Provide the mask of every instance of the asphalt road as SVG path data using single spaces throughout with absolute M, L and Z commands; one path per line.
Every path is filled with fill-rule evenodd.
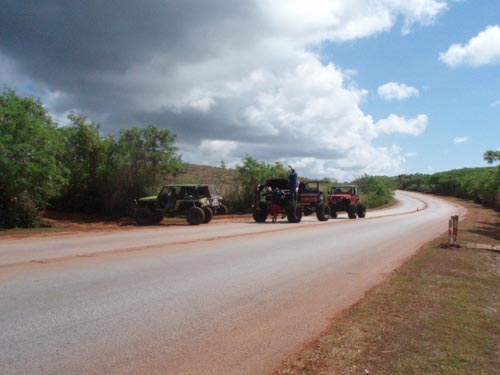
M 238 222 L 215 223 L 199 226 L 156 227 L 134 230 L 0 240 L 0 374 L 266 374 L 279 364 L 282 359 L 319 335 L 334 315 L 362 297 L 365 291 L 377 284 L 428 241 L 447 230 L 449 215 L 465 215 L 465 209 L 433 197 L 398 191 L 399 206 L 381 211 L 368 211 L 366 219 L 347 220 L 345 215 L 327 222 L 319 222 L 311 215 L 298 224 Z

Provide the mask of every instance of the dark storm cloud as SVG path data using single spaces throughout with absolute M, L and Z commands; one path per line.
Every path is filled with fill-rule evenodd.
M 141 112 L 134 109 L 137 95 L 154 95 L 146 92 L 141 82 L 126 82 L 125 73 L 132 68 L 146 66 L 157 57 L 164 62 L 161 69 L 164 77 L 175 75 L 170 70 L 217 56 L 221 49 L 234 49 L 251 40 L 258 13 L 251 2 L 235 2 L 231 0 L 206 1 L 202 0 L 150 0 L 142 2 L 127 0 L 69 2 L 62 0 L 47 0 L 31 1 L 5 0 L 0 13 L 0 52 L 14 61 L 19 71 L 52 90 L 64 93 L 64 98 L 54 103 L 52 109 L 61 112 L 77 109 L 91 114 L 110 114 L 103 126 L 106 132 L 116 131 L 120 128 L 149 123 L 171 128 L 185 143 L 197 142 L 203 137 L 224 139 L 241 136 L 246 131 L 237 129 L 228 130 L 228 115 L 219 110 L 207 115 L 190 109 L 182 113 L 171 108 Z M 176 86 L 165 89 L 175 92 Z
M 217 37 L 221 28 L 238 27 L 238 36 L 245 31 L 245 19 L 249 20 L 256 11 L 250 7 L 250 2 L 235 3 L 230 0 L 207 1 L 201 0 L 185 0 L 181 1 L 149 0 L 141 2 L 133 0 L 114 0 L 106 1 L 96 0 L 72 2 L 61 0 L 43 0 L 31 1 L 7 0 L 2 2 L 0 17 L 0 51 L 17 62 L 25 73 L 56 87 L 61 87 L 71 92 L 79 85 L 90 86 L 89 78 L 94 73 L 121 73 L 133 65 L 147 63 L 156 55 L 167 57 L 172 63 L 196 61 L 210 57 L 218 44 Z M 224 38 L 224 43 L 237 43 L 240 41 Z
M 399 159 L 386 149 L 373 147 L 372 142 L 380 130 L 372 117 L 364 114 L 358 105 L 365 96 L 335 64 L 324 63 L 310 51 L 326 40 L 343 41 L 362 37 L 386 30 L 396 18 L 387 16 L 404 10 L 410 18 L 421 11 L 420 5 L 398 0 L 385 3 L 378 0 L 354 0 L 339 7 L 336 1 L 317 3 L 317 9 L 305 1 L 163 0 L 98 0 L 76 1 L 50 0 L 4 0 L 0 8 L 0 83 L 7 83 L 40 97 L 56 120 L 62 122 L 69 111 L 87 114 L 89 120 L 101 123 L 104 133 L 117 132 L 122 128 L 152 124 L 172 130 L 192 162 L 218 163 L 222 158 L 234 164 L 248 153 L 266 161 L 303 159 L 303 166 L 314 167 L 315 160 L 320 161 L 317 174 L 326 173 L 342 163 L 342 158 L 350 159 L 349 150 L 358 150 L 359 164 L 370 165 L 372 160 L 386 160 L 387 170 L 398 168 Z M 395 132 L 408 128 L 412 120 L 394 116 L 384 120 L 384 129 Z M 365 5 L 375 3 L 380 14 L 372 15 Z M 436 0 L 419 0 L 432 5 Z M 367 29 L 366 18 L 373 20 Z

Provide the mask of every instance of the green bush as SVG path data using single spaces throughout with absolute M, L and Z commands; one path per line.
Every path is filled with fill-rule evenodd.
M 52 120 L 40 101 L 31 97 L 21 98 L 12 90 L 5 88 L 0 97 L 0 228 L 29 227 L 37 225 L 37 212 L 51 206 L 69 211 L 111 215 L 125 214 L 133 199 L 158 189 L 166 175 L 179 173 L 184 167 L 175 145 L 175 136 L 167 129 L 160 129 L 153 125 L 142 128 L 133 127 L 121 131 L 117 140 L 112 136 L 102 138 L 98 124 L 87 121 L 86 116 L 73 114 L 69 116 L 72 125 L 59 128 Z
M 62 162 L 63 146 L 57 127 L 39 100 L 30 97 L 24 98 L 18 97 L 13 90 L 5 89 L 0 96 L 0 218 L 0 228 L 24 227 L 31 226 L 36 222 L 36 215 L 37 211 L 48 207 L 50 200 L 59 195 L 62 187 L 66 181 L 67 170 Z
M 382 176 L 370 176 L 366 175 L 353 181 L 352 183 L 359 186 L 360 200 L 365 204 L 367 208 L 378 208 L 390 204 L 394 202 L 394 193 L 395 183 L 393 178 Z

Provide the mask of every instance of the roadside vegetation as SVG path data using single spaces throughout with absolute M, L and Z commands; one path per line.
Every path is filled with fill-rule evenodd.
M 244 213 L 249 211 L 255 186 L 269 178 L 287 178 L 289 170 L 279 162 L 271 164 L 246 156 L 236 169 L 227 169 L 222 161 L 220 168 L 195 166 L 184 164 L 175 144 L 176 137 L 170 130 L 152 125 L 122 129 L 118 134 L 103 135 L 99 124 L 89 121 L 85 115 L 72 113 L 68 117 L 69 124 L 61 127 L 52 119 L 41 101 L 32 97 L 19 97 L 13 89 L 4 88 L 0 95 L 0 196 L 0 229 L 36 227 L 40 225 L 40 213 L 48 209 L 52 211 L 106 217 L 120 217 L 129 214 L 135 198 L 157 193 L 163 183 L 215 183 L 223 195 L 231 213 Z M 378 178 L 366 176 L 361 179 L 363 183 L 361 193 L 366 195 L 368 207 L 377 207 L 382 191 L 388 195 L 382 204 L 391 200 L 392 191 L 381 189 Z M 376 197 L 370 205 L 370 196 Z M 327 187 L 330 181 L 324 180 Z M 210 170 L 208 175 L 203 169 Z
M 500 167 L 485 167 L 483 168 L 467 168 L 437 173 L 430 175 L 423 174 L 401 175 L 396 178 L 396 186 L 400 189 L 460 198 L 472 200 L 476 202 L 481 203 L 486 207 L 495 208 L 500 208 Z M 500 159 L 498 156 L 492 156 L 500 153 L 495 151 L 487 151 L 484 155 L 485 160 L 491 163 Z
M 134 199 L 160 184 L 165 174 L 174 174 L 182 171 L 183 164 L 175 146 L 175 136 L 167 129 L 160 129 L 152 125 L 142 128 L 132 127 L 121 131 L 116 139 L 113 135 L 102 137 L 99 125 L 88 121 L 84 115 L 69 115 L 70 125 L 62 127 L 57 125 L 39 100 L 31 97 L 21 98 L 12 89 L 4 89 L 0 96 L 0 181 L 0 228 L 31 227 L 38 225 L 38 212 L 51 206 L 59 210 L 107 215 L 123 214 Z
M 223 160 L 219 168 L 190 165 L 183 162 L 175 143 L 176 137 L 169 129 L 153 126 L 124 128 L 117 134 L 103 135 L 99 124 L 89 121 L 84 114 L 70 114 L 68 118 L 69 124 L 61 127 L 52 119 L 40 100 L 32 97 L 19 97 L 13 89 L 5 88 L 0 95 L 0 204 L 0 229 L 39 226 L 40 213 L 48 209 L 59 212 L 94 215 L 105 217 L 124 217 L 132 210 L 134 199 L 147 195 L 156 194 L 164 183 L 214 183 L 224 198 L 224 202 L 232 213 L 246 213 L 250 211 L 254 191 L 257 185 L 271 178 L 287 178 L 290 170 L 280 162 L 266 163 L 247 155 L 235 169 L 227 169 Z M 332 186 L 345 183 L 359 185 L 360 200 L 370 209 L 386 206 L 394 203 L 393 192 L 396 188 L 474 199 L 492 207 L 499 207 L 500 169 L 491 167 L 459 170 L 432 175 L 402 175 L 397 178 L 365 175 L 351 182 L 342 182 L 326 179 L 322 180 L 320 185 L 323 192 L 327 193 Z M 500 161 L 500 151 L 487 151 L 484 156 L 489 163 Z
M 447 247 L 447 236 L 441 236 L 419 252 L 417 256 L 395 272 L 386 282 L 367 293 L 364 299 L 334 319 L 325 333 L 316 341 L 307 345 L 301 352 L 283 362 L 282 366 L 275 371 L 273 375 L 370 374 L 488 374 L 495 375 L 500 373 L 500 252 L 493 249 L 500 249 L 500 219 L 498 213 L 475 204 L 460 201 L 469 211 L 466 219 L 460 222 L 459 231 L 460 248 Z

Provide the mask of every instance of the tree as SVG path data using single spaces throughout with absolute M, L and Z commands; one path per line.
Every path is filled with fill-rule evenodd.
M 368 208 L 380 207 L 391 203 L 394 199 L 393 194 L 395 183 L 393 178 L 384 176 L 369 176 L 365 174 L 364 176 L 353 181 L 353 184 L 359 185 L 360 194 L 362 194 L 361 200 L 363 201 Z
M 248 155 L 243 160 L 243 166 L 237 166 L 241 183 L 243 187 L 243 193 L 239 198 L 240 202 L 236 206 L 241 209 L 249 208 L 253 198 L 254 191 L 258 183 L 262 183 L 271 178 L 287 178 L 289 172 L 280 162 L 276 162 L 273 164 L 269 164 L 258 160 Z
M 248 155 L 243 160 L 243 166 L 236 166 L 243 186 L 250 186 L 253 191 L 256 185 L 270 178 L 287 178 L 289 171 L 284 167 L 282 163 L 278 162 L 271 164 L 259 161 Z
M 485 152 L 483 156 L 484 160 L 485 160 L 490 164 L 494 164 L 492 163 L 496 161 L 500 162 L 500 151 L 497 151 L 489 150 Z
M 498 168 L 495 173 L 491 175 L 489 179 L 485 181 L 484 188 L 484 195 L 486 203 L 493 207 L 498 209 L 500 206 L 500 164 L 499 164 Z M 484 159 L 490 164 L 496 161 L 500 163 L 500 155 L 500 150 L 497 151 L 489 150 L 483 154 Z
M 99 133 L 100 125 L 90 122 L 88 122 L 86 116 L 81 114 L 70 114 L 68 117 L 72 124 L 59 130 L 64 140 L 65 149 L 64 156 L 64 161 L 69 172 L 68 182 L 58 203 L 59 207 L 72 211 L 85 212 L 97 212 L 102 205 L 102 198 L 99 194 L 99 186 L 101 182 L 101 174 L 105 168 L 104 147 L 103 141 Z
M 48 206 L 50 199 L 58 195 L 62 186 L 66 179 L 66 170 L 61 162 L 63 149 L 63 145 L 57 127 L 39 100 L 32 97 L 21 98 L 11 89 L 5 88 L 0 97 L 0 228 L 33 226 L 36 222 L 36 215 L 38 210 L 44 209 Z
M 133 127 L 129 129 L 121 130 L 117 141 L 111 136 L 106 139 L 104 146 L 105 163 L 101 172 L 102 178 L 101 191 L 104 201 L 104 206 L 107 213 L 116 213 L 122 210 L 136 198 L 156 191 L 168 175 L 175 175 L 184 170 L 185 166 L 182 162 L 181 157 L 175 144 L 175 135 L 167 129 L 160 129 L 153 125 L 144 128 Z

